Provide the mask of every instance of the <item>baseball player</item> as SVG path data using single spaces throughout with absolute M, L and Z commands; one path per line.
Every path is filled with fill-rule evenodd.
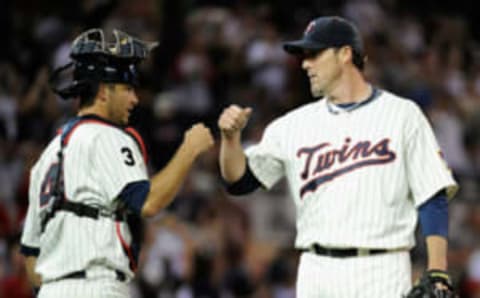
M 298 298 L 387 298 L 400 298 L 411 290 L 411 266 L 408 252 L 414 245 L 414 233 L 418 216 L 428 247 L 428 266 L 425 277 L 428 282 L 428 292 L 451 293 L 446 261 L 448 220 L 447 200 L 455 194 L 457 186 L 441 155 L 440 150 L 427 119 L 415 103 L 369 84 L 363 75 L 364 51 L 359 32 L 353 24 L 339 17 L 320 17 L 309 23 L 301 40 L 284 43 L 284 50 L 301 58 L 303 68 L 309 77 L 311 92 L 319 100 L 299 107 L 276 119 L 267 126 L 259 143 L 243 150 L 241 143 L 241 133 L 253 109 L 233 105 L 225 109 L 218 120 L 221 136 L 220 168 L 231 194 L 239 195 L 251 192 L 260 186 L 269 189 L 282 177 L 286 177 L 297 212 L 297 232 L 295 247 L 302 251 L 299 264 L 296 290 Z
M 53 78 L 73 66 L 73 82 L 67 87 L 54 89 L 64 98 L 79 97 L 80 108 L 77 116 L 61 128 L 58 135 L 51 141 L 31 171 L 29 194 L 29 207 L 21 240 L 21 251 L 27 257 L 26 267 L 30 278 L 36 287 L 40 287 L 38 297 L 129 297 L 127 282 L 133 278 L 139 251 L 141 217 L 149 217 L 156 214 L 171 202 L 196 158 L 214 144 L 210 130 L 202 124 L 196 124 L 185 133 L 183 142 L 167 166 L 151 178 L 147 178 L 145 146 L 135 131 L 126 127 L 131 111 L 139 101 L 134 90 L 137 83 L 136 67 L 147 55 L 152 46 L 117 30 L 113 30 L 114 42 L 108 42 L 102 29 L 92 29 L 81 34 L 72 44 L 71 58 L 73 62 L 55 72 Z

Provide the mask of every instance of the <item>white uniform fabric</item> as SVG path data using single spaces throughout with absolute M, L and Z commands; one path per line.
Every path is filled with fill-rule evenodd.
M 297 282 L 297 298 L 304 298 L 400 298 L 407 294 L 411 286 L 411 266 L 408 252 L 395 252 L 362 257 L 340 258 L 335 258 L 320 256 L 310 253 L 303 253 L 300 258 Z
M 109 279 L 64 279 L 53 283 L 48 283 L 42 286 L 38 294 L 38 298 L 66 298 L 64 297 L 73 298 L 130 298 L 128 284 Z
M 442 156 L 428 121 L 416 104 L 385 91 L 378 89 L 377 96 L 369 102 L 350 111 L 337 111 L 324 99 L 298 108 L 272 122 L 266 129 L 260 143 L 247 149 L 248 162 L 253 173 L 266 188 L 273 186 L 281 177 L 286 176 L 297 210 L 297 230 L 296 247 L 305 248 L 317 243 L 325 247 L 344 248 L 369 248 L 386 249 L 409 248 L 414 247 L 414 231 L 417 221 L 417 207 L 444 188 L 448 188 L 450 198 L 458 188 Z
M 47 200 L 53 182 L 48 175 L 52 165 L 58 164 L 58 154 L 60 147 L 60 136 L 56 136 L 49 144 L 31 171 L 29 195 L 29 207 L 21 240 L 22 245 L 41 249 L 37 259 L 36 272 L 42 276 L 42 292 L 46 293 L 56 286 L 49 286 L 43 291 L 48 283 L 70 273 L 83 270 L 87 271 L 87 277 L 106 278 L 122 287 L 121 283 L 115 280 L 114 269 L 125 273 L 128 280 L 134 275 L 129 266 L 129 260 L 122 248 L 121 238 L 129 245 L 131 241 L 131 235 L 125 222 L 114 221 L 112 217 L 100 216 L 98 220 L 87 217 L 80 217 L 70 212 L 59 210 L 48 223 L 44 232 L 40 231 L 40 220 L 53 200 Z M 86 121 L 78 125 L 71 134 L 67 146 L 63 149 L 64 159 L 63 173 L 66 199 L 73 202 L 79 202 L 102 210 L 106 213 L 114 212 L 120 202 L 117 196 L 128 183 L 148 180 L 146 167 L 138 146 L 133 138 L 117 127 L 98 120 Z M 88 283 L 85 278 L 77 281 L 66 281 L 62 284 Z M 42 294 L 42 297 L 73 297 L 72 291 L 68 296 Z M 120 297 L 104 295 L 100 292 L 98 297 Z M 78 297 L 97 297 L 98 296 L 79 295 Z M 106 270 L 97 271 L 99 267 Z
M 260 143 L 246 149 L 249 165 L 256 178 L 267 188 L 271 188 L 281 177 L 286 176 L 297 211 L 297 234 L 295 246 L 299 248 L 310 248 L 314 243 L 331 248 L 391 249 L 396 251 L 367 256 L 341 257 L 320 256 L 309 252 L 302 253 L 297 278 L 297 298 L 367 298 L 402 297 L 411 287 L 411 268 L 408 249 L 414 246 L 414 232 L 417 222 L 417 208 L 442 189 L 446 189 L 449 197 L 453 197 L 457 187 L 449 169 L 441 156 L 441 152 L 428 121 L 415 103 L 382 90 L 375 90 L 374 97 L 359 105 L 344 109 L 338 108 L 324 99 L 298 108 L 272 122 L 266 129 Z

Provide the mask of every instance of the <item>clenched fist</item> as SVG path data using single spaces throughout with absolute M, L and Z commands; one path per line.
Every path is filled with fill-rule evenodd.
M 230 105 L 229 107 L 225 108 L 219 118 L 218 123 L 219 128 L 223 136 L 229 138 L 240 132 L 246 125 L 251 114 L 252 109 L 248 107 L 247 108 L 243 108 L 237 105 Z
M 206 151 L 214 145 L 214 139 L 209 128 L 202 123 L 198 123 L 194 125 L 184 133 L 184 144 L 189 148 L 197 155 L 198 155 Z

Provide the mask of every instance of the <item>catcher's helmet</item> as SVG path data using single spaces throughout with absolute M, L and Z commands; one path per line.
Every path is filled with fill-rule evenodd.
M 104 32 L 100 29 L 91 29 L 82 33 L 73 41 L 70 55 L 72 62 L 55 70 L 50 80 L 53 91 L 65 99 L 77 96 L 93 82 L 122 83 L 133 85 L 138 85 L 138 75 L 136 69 L 138 63 L 147 57 L 149 53 L 158 43 L 149 43 L 136 39 L 124 32 L 114 29 L 113 31 L 114 41 L 110 42 L 106 41 Z M 58 86 L 57 80 L 60 74 L 73 66 L 73 81 L 62 87 Z

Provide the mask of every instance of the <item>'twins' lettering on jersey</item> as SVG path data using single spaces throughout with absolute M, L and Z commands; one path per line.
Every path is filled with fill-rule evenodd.
M 386 164 L 396 159 L 396 153 L 389 148 L 390 139 L 386 138 L 375 143 L 370 141 L 361 141 L 351 144 L 351 138 L 346 138 L 344 144 L 340 149 L 332 148 L 331 144 L 327 142 L 310 147 L 303 147 L 297 151 L 297 158 L 304 159 L 304 167 L 300 175 L 305 184 L 300 189 L 300 197 L 309 192 L 314 191 L 322 184 L 330 181 L 340 176 L 364 167 Z M 334 170 L 330 172 L 324 172 L 332 168 L 333 166 Z
M 320 243 L 324 246 L 335 247 L 408 248 L 414 245 L 413 233 L 416 226 L 417 213 L 416 208 L 442 189 L 446 189 L 450 197 L 456 192 L 456 183 L 438 153 L 440 149 L 428 120 L 415 103 L 380 89 L 374 98 L 356 109 L 334 113 L 329 108 L 327 98 L 298 107 L 273 121 L 267 126 L 260 142 L 245 149 L 251 171 L 267 190 L 285 176 L 296 208 L 297 220 L 296 226 L 297 230 L 296 247 L 308 247 L 314 243 Z

